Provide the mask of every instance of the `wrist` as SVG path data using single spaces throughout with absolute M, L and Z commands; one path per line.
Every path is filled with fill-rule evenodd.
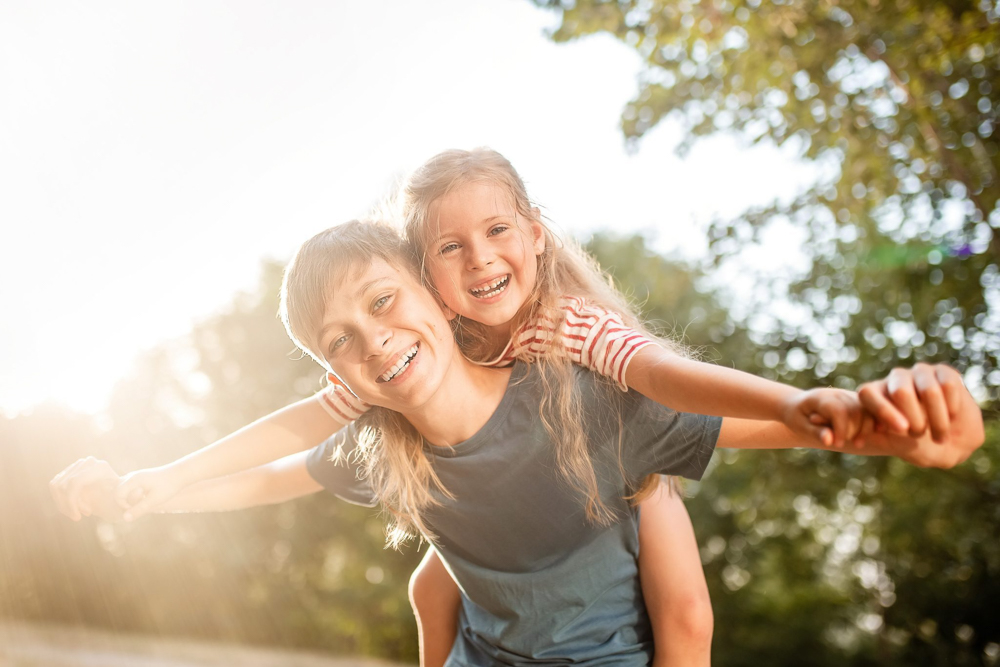
M 155 469 L 157 476 L 168 485 L 178 488 L 183 488 L 201 480 L 197 473 L 197 466 L 190 462 L 181 459 Z
M 785 385 L 781 385 L 782 389 L 778 395 L 774 407 L 776 413 L 771 419 L 790 425 L 793 416 L 798 409 L 806 395 L 808 391 Z

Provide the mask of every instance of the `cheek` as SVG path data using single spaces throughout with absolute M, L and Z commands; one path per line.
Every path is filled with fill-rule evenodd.
M 451 306 L 449 300 L 455 298 L 461 290 L 460 283 L 461 275 L 459 271 L 443 262 L 434 262 L 429 264 L 428 269 L 428 275 L 433 286 L 439 293 L 447 305 Z

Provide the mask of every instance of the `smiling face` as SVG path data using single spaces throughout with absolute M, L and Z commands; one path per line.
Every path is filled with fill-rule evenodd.
M 439 388 L 456 353 L 456 346 L 445 314 L 434 298 L 409 270 L 396 268 L 379 258 L 374 258 L 369 265 L 349 272 L 332 290 L 332 297 L 328 299 L 319 340 L 324 357 L 331 368 L 362 400 L 405 413 L 423 406 Z
M 540 223 L 518 213 L 510 195 L 501 187 L 488 181 L 472 181 L 459 186 L 433 202 L 428 210 L 427 221 L 432 227 L 427 230 L 426 264 L 430 277 L 442 300 L 455 313 L 492 327 L 508 325 L 531 294 L 536 282 L 538 256 L 545 250 L 544 231 Z

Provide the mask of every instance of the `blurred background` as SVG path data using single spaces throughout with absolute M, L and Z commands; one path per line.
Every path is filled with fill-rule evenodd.
M 105 457 L 120 472 L 168 462 L 320 387 L 319 369 L 296 353 L 275 316 L 281 267 L 301 241 L 325 227 L 365 213 L 407 171 L 443 148 L 489 145 L 509 157 L 558 229 L 583 241 L 653 322 L 717 362 L 800 386 L 853 386 L 919 360 L 950 363 L 962 371 L 987 418 L 987 443 L 952 471 L 919 470 L 901 463 L 818 452 L 719 453 L 706 480 L 687 489 L 716 615 L 714 654 L 717 665 L 980 665 L 1000 662 L 1000 432 L 997 427 L 1000 336 L 1000 194 L 997 119 L 1000 108 L 1000 5 L 994 2 L 738 0 L 656 1 L 225 2 L 0 3 L 0 442 L 0 629 L 8 640 L 45 627 L 217 641 L 415 662 L 417 640 L 404 586 L 421 553 L 384 551 L 381 517 L 320 494 L 281 506 L 223 515 L 153 517 L 133 525 L 73 522 L 55 513 L 47 480 L 80 456 Z

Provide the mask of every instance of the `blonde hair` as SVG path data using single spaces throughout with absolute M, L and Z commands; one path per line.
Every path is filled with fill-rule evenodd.
M 355 272 L 365 269 L 375 257 L 409 272 L 419 281 L 418 260 L 393 226 L 377 221 L 351 221 L 323 231 L 304 242 L 285 269 L 280 296 L 280 316 L 291 339 L 325 368 L 330 370 L 319 340 L 327 304 L 334 291 Z M 436 474 L 424 447 L 423 438 L 402 414 L 386 408 L 373 407 L 357 421 L 359 437 L 355 455 L 362 466 L 362 474 L 367 475 L 376 494 L 392 517 L 387 530 L 387 543 L 398 548 L 415 530 L 431 536 L 421 517 L 425 509 L 438 503 L 431 491 L 435 487 L 446 497 L 451 497 Z M 334 459 L 343 458 L 343 442 L 339 442 Z
M 522 179 L 508 160 L 488 147 L 470 150 L 447 150 L 433 157 L 413 172 L 401 193 L 401 210 L 407 239 L 420 259 L 421 275 L 426 278 L 425 260 L 433 222 L 430 211 L 433 203 L 459 187 L 472 182 L 488 182 L 498 185 L 509 195 L 517 215 L 542 226 L 545 250 L 537 257 L 537 278 L 530 294 L 510 325 L 511 332 L 519 331 L 526 323 L 546 319 L 558 325 L 566 315 L 559 302 L 566 295 L 585 298 L 590 303 L 620 314 L 626 325 L 655 338 L 643 325 L 631 306 L 593 259 L 576 242 L 561 240 L 539 216 L 528 195 Z M 586 497 L 586 514 L 593 522 L 605 524 L 613 520 L 613 514 L 601 499 L 582 417 L 582 403 L 574 385 L 572 361 L 562 355 L 539 355 L 531 360 L 537 364 L 542 387 L 541 420 L 551 440 L 555 443 L 557 463 L 563 476 Z M 458 316 L 453 321 L 458 342 L 469 359 L 481 362 L 491 359 L 499 352 L 487 334 L 488 326 Z M 656 487 L 651 476 L 629 498 L 637 503 Z M 679 347 L 670 341 L 661 341 L 666 347 L 679 352 Z M 609 382 L 604 382 L 604 391 L 616 391 Z

